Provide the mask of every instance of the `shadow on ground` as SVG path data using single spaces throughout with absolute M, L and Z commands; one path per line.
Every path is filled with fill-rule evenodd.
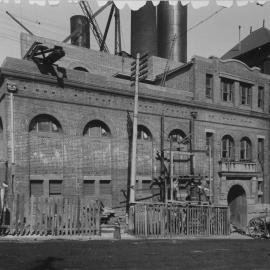
M 29 270 L 58 270 L 53 264 L 58 261 L 62 261 L 65 259 L 52 257 L 51 256 L 41 260 L 36 260 L 34 264 L 35 264 L 35 266 L 28 269 Z

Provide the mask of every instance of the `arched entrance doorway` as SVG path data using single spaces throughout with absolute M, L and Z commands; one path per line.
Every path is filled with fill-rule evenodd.
M 230 218 L 231 224 L 235 226 L 240 229 L 244 230 L 246 229 L 247 221 L 247 204 L 246 195 L 245 191 L 242 186 L 238 185 L 233 185 L 235 186 L 232 186 L 228 193 L 228 195 L 227 199 L 230 210 Z

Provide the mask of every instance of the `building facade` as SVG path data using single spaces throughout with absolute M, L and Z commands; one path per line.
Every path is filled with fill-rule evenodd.
M 129 75 L 132 59 L 62 44 L 66 56 L 60 60 L 57 67 L 22 59 L 6 58 L 1 67 L 1 100 L 0 104 L 1 130 L 1 155 L 2 181 L 7 181 L 9 194 L 20 193 L 27 197 L 33 196 L 88 196 L 94 199 L 101 199 L 105 205 L 112 207 L 124 207 L 128 201 L 131 150 L 131 130 L 134 101 L 134 88 L 130 86 Z M 238 227 L 244 227 L 250 218 L 263 212 L 269 205 L 270 196 L 269 161 L 269 75 L 263 74 L 256 68 L 250 68 L 245 64 L 237 60 L 223 60 L 213 57 L 208 59 L 196 56 L 186 64 L 172 62 L 165 86 L 160 87 L 160 78 L 167 60 L 152 56 L 149 61 L 149 76 L 146 83 L 141 83 L 139 90 L 136 195 L 137 200 L 149 199 L 158 200 L 157 187 L 153 184 L 160 174 L 161 165 L 157 155 L 161 148 L 161 139 L 163 134 L 165 149 L 170 149 L 170 141 L 179 146 L 180 150 L 174 164 L 174 171 L 176 176 L 185 176 L 193 173 L 200 176 L 204 186 L 209 188 L 212 202 L 218 205 L 230 205 L 232 220 Z M 33 37 L 22 35 L 22 57 L 33 42 Z M 192 162 L 194 172 L 191 172 L 191 160 L 187 153 L 191 140 L 195 153 Z M 39 41 L 48 46 L 59 43 L 35 37 Z M 192 138 L 186 143 L 181 143 L 187 137 Z M 165 125 L 162 133 L 162 120 Z

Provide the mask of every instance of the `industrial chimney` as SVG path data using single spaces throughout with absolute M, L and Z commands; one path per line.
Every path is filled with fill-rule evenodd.
M 175 5 L 171 5 L 166 1 L 161 1 L 158 7 L 158 17 L 157 21 L 158 29 L 158 42 L 157 40 L 158 48 L 158 56 L 164 58 L 169 58 L 172 60 L 185 63 L 187 60 L 187 6 L 183 6 L 180 1 Z M 172 49 L 172 41 L 176 33 L 176 40 Z
M 90 37 L 89 22 L 87 18 L 87 17 L 80 15 L 75 15 L 70 18 L 70 24 L 71 34 L 77 29 L 81 30 L 80 31 L 80 34 L 76 35 L 71 38 L 71 44 L 74 45 L 87 48 L 90 48 Z
M 151 1 L 147 1 L 145 5 L 137 11 L 131 11 L 131 53 L 134 57 L 138 52 L 141 53 L 147 52 L 151 55 L 157 56 L 157 38 L 156 15 L 156 8 Z

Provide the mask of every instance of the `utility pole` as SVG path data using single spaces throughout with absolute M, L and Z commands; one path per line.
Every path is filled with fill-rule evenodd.
M 210 195 L 209 193 L 210 204 L 214 203 L 213 202 L 213 190 L 212 175 L 212 152 L 211 143 L 209 143 L 209 191 Z
M 140 53 L 138 53 L 137 52 L 135 66 L 133 62 L 133 64 L 131 68 L 131 77 L 132 79 L 134 73 L 135 77 L 135 86 L 134 105 L 133 122 L 132 143 L 132 151 L 131 168 L 130 189 L 130 198 L 129 203 L 132 204 L 135 202 L 135 195 L 136 175 L 136 161 L 137 141 L 137 125 L 138 105 L 138 100 L 139 80 L 139 65 Z
M 172 150 L 172 136 L 170 139 L 170 200 L 172 203 L 173 199 L 173 179 L 174 163 L 173 165 L 174 161 L 174 152 Z
M 136 163 L 137 141 L 137 129 L 138 107 L 138 101 L 139 85 L 139 81 L 140 81 L 144 80 L 147 76 L 148 70 L 148 54 L 146 53 L 141 56 L 140 57 L 140 53 L 137 53 L 136 57 L 136 61 L 131 64 L 131 80 L 135 79 L 135 87 L 134 104 L 133 123 L 132 144 L 132 150 L 131 167 L 130 188 L 130 194 L 129 203 L 132 204 L 135 202 L 135 195 L 136 175 Z

